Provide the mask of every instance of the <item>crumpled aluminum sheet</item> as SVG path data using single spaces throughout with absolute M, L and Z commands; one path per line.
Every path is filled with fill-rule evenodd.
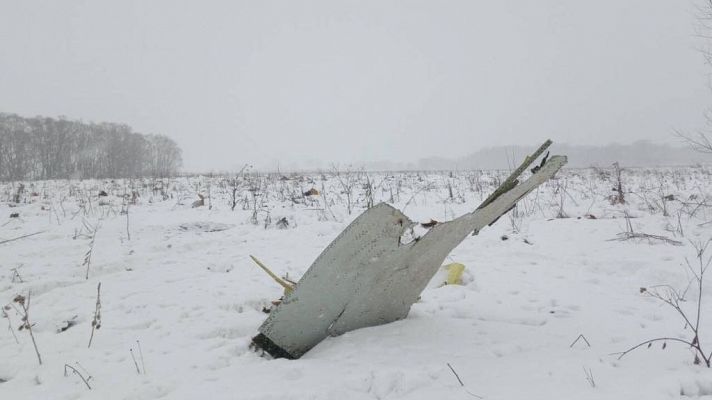
M 292 358 L 298 358 L 327 337 L 339 335 L 355 329 L 387 323 L 404 318 L 450 252 L 472 232 L 476 232 L 495 221 L 514 206 L 518 200 L 549 179 L 566 163 L 566 156 L 554 156 L 536 173 L 485 207 L 464 215 L 454 220 L 435 225 L 423 237 L 409 243 L 401 243 L 401 236 L 415 225 L 408 217 L 388 204 L 382 203 L 370 208 L 354 220 L 318 257 L 297 284 L 294 291 L 286 295 L 282 302 L 273 311 L 258 330 Z

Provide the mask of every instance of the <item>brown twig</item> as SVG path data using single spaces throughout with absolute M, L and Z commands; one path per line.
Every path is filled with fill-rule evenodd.
M 630 216 L 626 212 L 625 216 L 626 224 L 626 230 L 617 234 L 618 238 L 610 239 L 607 241 L 624 241 L 632 239 L 646 239 L 650 242 L 653 240 L 661 241 L 665 243 L 670 244 L 677 246 L 681 246 L 683 243 L 677 240 L 671 239 L 665 236 L 649 234 L 635 231 L 632 224 L 630 220 Z
M 676 338 L 670 337 L 661 337 L 659 338 L 647 340 L 636 345 L 622 352 L 617 353 L 613 353 L 610 355 L 618 355 L 618 360 L 619 360 L 626 355 L 631 352 L 645 345 L 650 345 L 656 342 L 663 341 L 665 342 L 670 341 L 682 343 L 694 348 L 695 346 L 690 342 L 683 339 Z
M 3 307 L 2 312 L 2 317 L 7 319 L 8 321 L 8 329 L 12 334 L 17 344 L 19 344 L 19 341 L 14 331 L 9 315 L 7 313 L 7 309 L 8 311 L 11 307 L 7 305 Z
M 139 368 L 139 366 L 134 355 L 133 350 L 134 349 L 130 348 L 130 353 L 133 361 L 135 365 L 136 371 L 137 369 L 137 374 L 141 374 L 141 372 Z
M 87 379 L 85 379 L 83 375 L 77 370 L 73 367 L 65 363 L 64 368 L 64 376 L 66 377 L 68 376 L 67 371 L 67 369 L 72 369 L 73 373 L 79 376 L 85 384 L 89 390 L 93 390 L 89 384 Z
M 587 381 L 588 381 L 592 388 L 595 388 L 596 386 L 592 371 L 589 367 L 588 369 L 584 366 L 583 368 L 585 375 Z
M 31 292 L 28 292 L 27 298 L 21 295 L 16 296 L 13 301 L 19 304 L 23 310 L 22 317 L 23 324 L 18 328 L 20 330 L 27 329 L 31 337 L 32 342 L 38 359 L 39 364 L 42 365 L 42 361 L 40 353 L 38 349 L 34 335 L 32 329 L 32 325 L 33 325 L 30 321 L 29 310 L 30 308 Z
M 140 359 L 141 363 L 141 368 L 143 369 L 143 373 L 146 374 L 146 370 L 141 345 L 139 340 L 136 340 L 139 352 Z
M 583 334 L 579 334 L 577 338 L 570 344 L 570 348 L 571 348 L 581 339 L 585 342 L 588 347 L 590 348 L 591 346 L 589 342 Z
M 643 288 L 639 289 L 641 293 L 659 300 L 673 308 L 685 321 L 686 327 L 690 327 L 692 331 L 693 337 L 691 341 L 683 339 L 667 337 L 657 338 L 645 341 L 638 344 L 619 354 L 618 360 L 630 352 L 647 344 L 649 348 L 654 342 L 663 341 L 663 350 L 667 341 L 677 342 L 685 344 L 695 351 L 694 364 L 699 364 L 703 362 L 709 369 L 712 365 L 712 352 L 707 354 L 703 351 L 700 339 L 700 331 L 701 306 L 703 295 L 704 274 L 712 262 L 712 257 L 705 258 L 705 252 L 712 239 L 704 243 L 697 243 L 691 242 L 696 251 L 696 257 L 698 260 L 698 269 L 694 269 L 686 257 L 686 265 L 696 280 L 698 288 L 698 292 L 696 314 L 694 324 L 682 308 L 680 303 L 683 299 L 679 292 L 666 285 L 655 286 L 651 289 Z M 661 289 L 667 289 L 665 293 L 660 292 Z
M 472 396 L 477 398 L 482 399 L 483 397 L 470 392 L 465 386 L 465 385 L 457 373 L 451 365 L 450 363 L 446 363 L 446 364 L 455 376 L 458 381 L 465 391 L 467 393 Z
M 88 280 L 89 278 L 89 273 L 91 264 L 91 260 L 93 252 L 95 241 L 96 235 L 100 226 L 98 222 L 95 226 L 87 228 L 91 234 L 89 248 L 85 254 L 84 260 L 81 266 L 86 266 L 86 270 L 85 279 Z
M 40 234 L 46 232 L 44 231 L 40 231 L 33 233 L 24 235 L 10 239 L 0 241 L 0 245 L 3 244 L 11 242 L 25 238 Z
M 22 264 L 15 268 L 12 268 L 11 271 L 13 272 L 11 280 L 12 283 L 20 282 L 18 283 L 24 283 L 24 281 L 18 270 L 18 269 L 22 267 Z
M 100 296 L 101 282 L 99 282 L 97 288 L 97 295 L 95 312 L 94 317 L 91 324 L 92 326 L 91 334 L 88 345 L 88 348 L 90 348 L 92 343 L 94 334 L 96 330 L 100 329 L 101 325 L 101 305 Z

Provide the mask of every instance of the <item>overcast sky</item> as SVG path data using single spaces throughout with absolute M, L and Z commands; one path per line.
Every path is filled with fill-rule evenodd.
M 63 116 L 90 121 L 124 122 L 143 133 L 162 133 L 175 139 L 183 149 L 186 170 L 237 168 L 246 162 L 261 166 L 323 164 L 378 160 L 409 161 L 428 156 L 461 156 L 486 146 L 540 142 L 547 137 L 572 144 L 623 143 L 644 139 L 670 143 L 673 129 L 694 130 L 703 126 L 703 113 L 710 105 L 709 68 L 698 50 L 705 43 L 696 37 L 696 8 L 687 0 L 342 1 L 122 1 L 0 0 L 0 111 L 25 115 Z

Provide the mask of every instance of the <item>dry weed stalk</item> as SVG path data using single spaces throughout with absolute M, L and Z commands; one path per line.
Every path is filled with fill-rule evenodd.
M 21 295 L 17 295 L 13 300 L 13 302 L 18 304 L 22 308 L 21 317 L 22 325 L 19 326 L 18 330 L 26 329 L 29 333 L 38 359 L 39 364 L 42 365 L 42 359 L 36 343 L 36 341 L 32 329 L 33 324 L 31 323 L 29 311 L 30 309 L 31 292 L 29 292 L 26 298 Z
M 89 274 L 96 235 L 100 227 L 99 221 L 96 225 L 92 226 L 87 222 L 85 220 L 85 227 L 88 231 L 88 235 L 90 238 L 89 248 L 85 254 L 84 259 L 82 266 L 86 266 L 86 270 L 85 279 L 88 280 L 89 278 Z
M 11 307 L 13 306 L 7 305 L 3 307 L 2 312 L 2 318 L 6 318 L 8 321 L 8 330 L 10 331 L 14 338 L 17 344 L 19 344 L 19 341 L 14 331 L 11 320 L 7 311 L 13 308 Z
M 693 267 L 686 257 L 686 268 L 693 274 L 692 282 L 696 283 L 697 288 L 696 311 L 693 319 L 683 308 L 682 305 L 687 289 L 681 293 L 668 285 L 662 285 L 649 288 L 644 287 L 640 289 L 641 294 L 654 298 L 673 308 L 685 322 L 685 329 L 690 328 L 693 336 L 691 340 L 669 337 L 660 337 L 644 341 L 619 354 L 618 360 L 632 351 L 644 346 L 651 347 L 653 343 L 663 342 L 662 349 L 667 348 L 667 342 L 674 342 L 681 343 L 692 349 L 694 356 L 693 364 L 698 365 L 704 363 L 709 369 L 712 365 L 712 352 L 706 354 L 703 350 L 700 338 L 700 322 L 703 293 L 704 275 L 712 261 L 712 257 L 706 257 L 705 253 L 712 240 L 702 243 L 691 242 L 696 252 L 697 266 Z
M 683 243 L 677 240 L 671 239 L 665 236 L 649 234 L 635 231 L 632 225 L 630 216 L 626 212 L 625 216 L 626 224 L 626 230 L 617 234 L 618 237 L 613 239 L 609 239 L 609 241 L 615 240 L 624 241 L 631 239 L 645 239 L 651 242 L 654 240 L 659 241 L 677 246 L 681 246 Z
M 90 349 L 95 331 L 101 328 L 101 303 L 100 296 L 101 282 L 99 282 L 97 288 L 97 294 L 95 310 L 94 317 L 91 324 L 92 326 L 91 334 L 88 345 Z
M 86 379 L 78 370 L 71 366 L 65 363 L 64 368 L 64 376 L 67 377 L 68 375 L 68 369 L 72 370 L 72 372 L 80 377 L 89 390 L 93 390 L 92 389 L 88 382 L 92 377 L 90 376 Z

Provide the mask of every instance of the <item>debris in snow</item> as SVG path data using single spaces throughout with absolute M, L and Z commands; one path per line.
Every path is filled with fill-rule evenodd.
M 289 222 L 286 217 L 282 217 L 275 223 L 276 227 L 280 229 L 285 229 L 289 228 Z
M 214 272 L 228 273 L 232 271 L 234 267 L 232 264 L 227 264 L 221 263 L 223 264 L 211 264 L 207 266 L 207 270 Z
M 294 289 L 294 283 L 289 281 L 285 278 L 280 278 L 265 265 L 259 260 L 255 256 L 250 255 L 251 259 L 276 282 L 283 287 L 285 295 L 292 292 Z
M 284 299 L 270 314 L 259 330 L 260 334 L 253 339 L 254 345 L 275 357 L 298 358 L 328 336 L 336 336 L 355 329 L 392 322 L 404 318 L 449 253 L 471 233 L 491 224 L 508 211 L 524 196 L 552 177 L 566 162 L 566 156 L 554 156 L 527 180 L 520 184 L 518 178 L 526 169 L 552 142 L 548 140 L 531 156 L 491 195 L 477 209 L 454 220 L 434 225 L 423 236 L 416 236 L 412 228 L 422 226 L 413 222 L 401 212 L 385 203 L 378 204 L 357 217 L 318 257 L 293 290 L 286 293 Z M 255 261 L 279 283 L 278 278 L 253 257 Z M 413 241 L 404 241 L 404 234 L 410 231 Z
M 421 226 L 425 228 L 431 228 L 438 224 L 438 221 L 431 219 L 429 222 L 425 223 L 421 223 Z
M 194 201 L 191 205 L 192 208 L 196 208 L 199 207 L 204 206 L 204 197 L 202 194 L 198 194 L 199 200 Z
M 74 315 L 73 317 L 67 320 L 61 322 L 57 327 L 57 333 L 61 333 L 76 325 L 78 323 L 77 319 L 77 315 Z
M 640 240 L 645 239 L 651 244 L 655 241 L 662 242 L 667 244 L 671 244 L 677 246 L 682 246 L 683 244 L 681 241 L 675 240 L 664 236 L 644 233 L 635 231 L 630 220 L 630 216 L 626 215 L 626 230 L 617 234 L 617 238 L 609 239 L 610 242 L 616 240 L 620 241 L 624 241 L 632 239 L 638 239 Z
M 179 230 L 186 232 L 203 232 L 207 233 L 216 232 L 227 230 L 234 227 L 234 225 L 215 222 L 207 221 L 195 221 L 197 222 L 186 223 L 179 225 Z
M 443 267 L 448 271 L 447 279 L 445 283 L 448 285 L 462 285 L 462 275 L 464 271 L 465 267 L 462 263 L 451 263 Z

